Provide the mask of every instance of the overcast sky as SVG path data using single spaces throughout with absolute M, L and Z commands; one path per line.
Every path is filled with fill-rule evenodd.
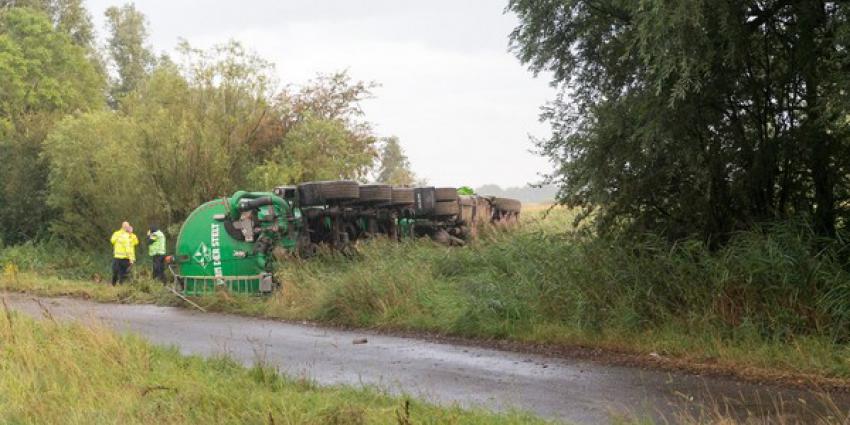
M 281 84 L 298 84 L 319 74 L 348 69 L 352 78 L 380 83 L 373 98 L 364 105 L 367 119 L 374 124 L 379 136 L 398 135 L 417 175 L 436 185 L 479 185 L 491 183 L 507 186 L 519 186 L 538 181 L 540 173 L 551 169 L 547 161 L 532 153 L 528 135 L 546 136 L 549 128 L 537 121 L 540 106 L 555 96 L 546 75 L 535 79 L 507 50 L 508 35 L 517 22 L 515 16 L 502 14 L 506 0 L 434 0 L 425 2 L 410 0 L 247 0 L 241 1 L 141 0 L 134 3 L 149 19 L 150 41 L 156 52 L 171 52 L 182 37 L 195 47 L 205 48 L 234 38 L 275 64 Z M 88 8 L 102 37 L 104 9 L 124 3 L 112 0 L 87 0 Z

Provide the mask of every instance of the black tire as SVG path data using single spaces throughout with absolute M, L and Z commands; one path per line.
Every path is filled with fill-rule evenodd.
M 517 200 L 508 198 L 493 198 L 491 202 L 493 207 L 498 210 L 511 213 L 519 213 L 521 210 L 521 202 Z
M 397 187 L 393 187 L 391 195 L 391 205 L 409 205 L 415 203 L 414 188 Z
M 359 199 L 359 184 L 354 181 L 346 181 L 343 180 L 339 181 L 333 181 L 325 182 L 322 186 L 322 192 L 323 196 L 326 201 L 350 201 Z
M 392 201 L 393 189 L 391 185 L 374 184 L 369 185 L 360 185 L 359 202 L 362 203 L 368 203 L 372 204 L 383 203 L 387 203 Z
M 460 207 L 458 201 L 439 201 L 435 203 L 433 212 L 433 216 L 442 217 L 454 216 L 460 213 Z
M 322 181 L 318 182 L 308 182 L 298 185 L 299 199 L 301 205 L 306 206 L 324 205 L 329 203 L 356 200 L 359 198 L 359 183 L 352 181 Z
M 321 182 L 307 182 L 297 185 L 299 205 L 306 206 L 320 205 L 324 204 L 322 195 Z
M 454 201 L 458 199 L 457 189 L 452 187 L 439 187 L 435 189 L 435 200 L 439 202 L 442 201 Z

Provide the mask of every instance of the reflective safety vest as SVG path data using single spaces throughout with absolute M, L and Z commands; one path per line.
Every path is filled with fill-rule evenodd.
M 112 233 L 111 242 L 114 248 L 114 258 L 119 259 L 128 259 L 135 262 L 136 258 L 135 253 L 135 247 L 139 244 L 138 239 L 135 234 L 127 232 L 122 229 Z
M 158 229 L 157 231 L 149 234 L 150 245 L 149 246 L 149 256 L 164 255 L 166 254 L 166 238 L 163 232 Z

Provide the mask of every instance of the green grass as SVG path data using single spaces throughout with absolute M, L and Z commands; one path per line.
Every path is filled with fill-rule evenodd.
M 177 350 L 152 346 L 138 337 L 117 335 L 97 325 L 64 325 L 47 320 L 37 321 L 6 311 L 0 305 L 0 423 L 19 424 L 192 424 L 196 423 L 237 424 L 530 424 L 545 422 L 533 417 L 516 413 L 502 415 L 484 412 L 440 407 L 407 398 L 392 397 L 373 389 L 344 387 L 319 387 L 308 381 L 288 378 L 267 367 L 245 368 L 226 357 L 208 359 L 182 356 Z
M 159 283 L 148 280 L 139 280 L 129 284 L 112 287 L 108 283 L 46 275 L 30 271 L 22 271 L 16 267 L 8 264 L 4 266 L 0 265 L 0 291 L 22 292 L 40 296 L 55 297 L 66 296 L 86 299 L 100 302 L 138 304 L 147 303 L 163 305 L 179 305 L 180 301 Z
M 768 227 L 735 236 L 725 248 L 713 253 L 694 240 L 673 244 L 647 237 L 642 241 L 601 238 L 584 231 L 570 231 L 571 213 L 557 209 L 544 218 L 541 212 L 527 214 L 524 226 L 518 231 L 491 231 L 476 243 L 464 248 L 447 248 L 423 240 L 398 244 L 378 240 L 360 246 L 354 259 L 328 253 L 309 261 L 292 261 L 283 265 L 278 274 L 284 290 L 267 298 L 239 297 L 220 294 L 197 301 L 210 310 L 296 320 L 312 320 L 336 325 L 395 330 L 423 331 L 472 338 L 513 340 L 537 344 L 594 347 L 641 355 L 657 353 L 675 366 L 695 364 L 757 376 L 790 375 L 850 379 L 850 272 L 846 248 L 835 242 L 816 239 L 804 228 L 790 224 Z M 44 279 L 41 269 L 24 267 L 1 278 L 6 287 L 46 295 L 65 294 L 90 297 L 102 301 L 174 303 L 174 299 L 152 284 L 115 289 L 58 277 Z
M 357 262 L 329 255 L 318 261 L 287 265 L 280 273 L 286 288 L 258 310 L 256 305 L 236 307 L 246 312 L 293 319 L 306 318 L 347 326 L 422 330 L 474 338 L 503 339 L 558 345 L 578 345 L 634 353 L 658 353 L 662 356 L 750 373 L 756 370 L 850 379 L 850 351 L 846 311 L 850 303 L 848 267 L 827 248 L 816 247 L 800 229 L 786 228 L 742 234 L 721 252 L 711 253 L 700 244 L 686 243 L 671 247 L 664 242 L 649 240 L 640 243 L 605 240 L 582 233 L 553 233 L 566 217 L 555 217 L 549 222 L 528 225 L 522 232 L 492 234 L 481 243 L 465 249 L 448 249 L 425 242 L 405 244 L 397 248 L 378 243 L 361 248 Z

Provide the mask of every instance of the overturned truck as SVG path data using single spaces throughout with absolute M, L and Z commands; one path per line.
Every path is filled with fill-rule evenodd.
M 427 237 L 447 245 L 460 246 L 475 238 L 484 226 L 511 226 L 517 223 L 522 203 L 513 199 L 473 195 L 458 195 L 456 188 L 440 187 L 397 187 L 379 184 L 362 185 L 352 181 L 325 181 L 278 187 L 270 192 L 236 192 L 231 197 L 218 199 L 205 203 L 192 212 L 183 225 L 178 237 L 172 270 L 178 287 L 187 295 L 202 295 L 222 289 L 237 293 L 258 294 L 272 292 L 278 286 L 273 273 L 274 263 L 289 258 L 310 258 L 323 246 L 345 253 L 351 252 L 355 242 L 377 237 L 399 240 L 410 238 Z

